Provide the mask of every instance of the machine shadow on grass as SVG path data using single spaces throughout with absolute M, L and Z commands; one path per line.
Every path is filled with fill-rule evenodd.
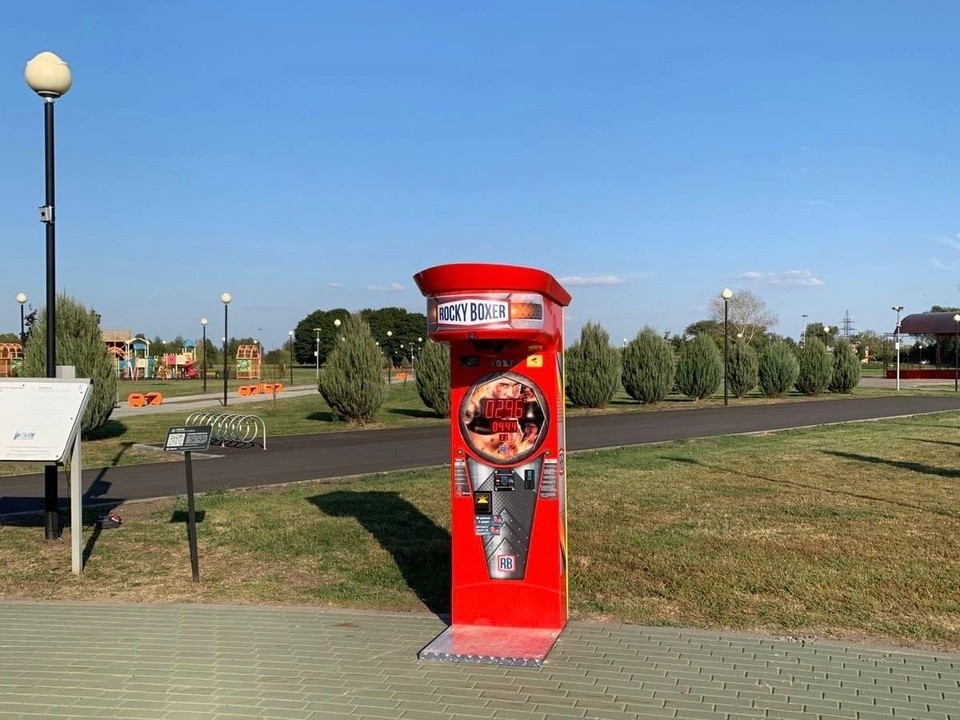
M 394 492 L 375 491 L 369 492 L 335 491 L 330 493 L 313 496 L 306 499 L 322 512 L 333 517 L 353 517 L 390 553 L 408 586 L 430 611 L 438 615 L 445 615 L 450 613 L 451 575 L 450 552 L 451 538 L 449 532 L 436 524 L 415 506 Z

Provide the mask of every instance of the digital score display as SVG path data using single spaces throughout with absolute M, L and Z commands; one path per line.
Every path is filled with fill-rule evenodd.
M 504 372 L 486 376 L 475 382 L 464 396 L 460 410 L 460 423 L 462 436 L 470 448 L 482 459 L 500 464 L 511 464 L 519 462 L 530 456 L 542 443 L 547 433 L 547 416 L 542 392 L 530 379 L 512 372 Z

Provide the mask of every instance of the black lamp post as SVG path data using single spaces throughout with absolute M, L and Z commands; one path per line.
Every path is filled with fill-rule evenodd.
M 56 378 L 56 323 L 55 242 L 54 101 L 70 90 L 72 78 L 69 66 L 56 55 L 50 52 L 41 52 L 27 63 L 24 75 L 27 85 L 43 99 L 44 108 L 45 166 L 45 203 L 40 209 L 39 217 L 46 227 L 46 373 L 48 378 Z M 57 540 L 59 535 L 58 494 L 58 474 L 56 465 L 46 465 L 44 474 L 45 482 L 45 540 Z
M 728 381 L 727 377 L 728 349 L 728 305 L 733 293 L 730 289 L 726 288 L 721 293 L 724 305 L 724 342 L 723 373 L 724 399 L 724 405 L 728 406 Z
M 227 364 L 228 348 L 228 306 L 232 299 L 231 295 L 225 292 L 219 297 L 224 306 L 224 325 L 223 348 L 223 406 L 226 407 L 228 403 L 227 391 L 228 387 L 228 368 Z
M 203 338 L 202 343 L 203 364 L 202 368 L 203 374 L 203 390 L 205 394 L 207 390 L 207 368 L 206 345 L 206 327 L 209 321 L 205 318 L 202 318 L 201 321 Z
M 290 350 L 290 385 L 292 389 L 293 383 L 293 379 L 294 345 L 294 330 L 288 331 Z
M 805 346 L 807 334 L 807 326 L 806 319 L 808 316 L 808 314 L 802 314 L 803 321 L 802 340 L 802 347 L 806 347 Z
M 20 341 L 22 346 L 25 345 L 25 328 L 24 305 L 27 302 L 28 298 L 26 294 L 21 292 L 16 295 L 16 300 L 20 306 Z
M 895 341 L 896 359 L 896 390 L 900 391 L 900 314 L 904 307 L 905 306 L 893 306 L 892 308 L 896 313 Z
M 952 317 L 955 323 L 955 392 L 960 391 L 960 314 L 956 314 Z

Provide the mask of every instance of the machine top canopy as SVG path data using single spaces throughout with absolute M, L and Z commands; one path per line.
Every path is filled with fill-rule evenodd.
M 474 292 L 534 292 L 542 295 L 560 306 L 569 306 L 572 297 L 553 276 L 542 270 L 518 266 L 480 263 L 456 263 L 436 266 L 426 269 L 415 275 L 414 279 L 423 295 L 428 296 L 451 293 Z

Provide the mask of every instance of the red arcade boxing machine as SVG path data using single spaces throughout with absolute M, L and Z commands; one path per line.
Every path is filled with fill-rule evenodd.
M 451 381 L 452 625 L 420 652 L 419 658 L 521 665 L 540 665 L 562 630 L 568 617 L 564 447 L 563 310 L 572 297 L 551 275 L 538 269 L 492 264 L 451 264 L 425 269 L 414 277 L 427 302 L 428 332 L 434 340 L 451 344 Z

